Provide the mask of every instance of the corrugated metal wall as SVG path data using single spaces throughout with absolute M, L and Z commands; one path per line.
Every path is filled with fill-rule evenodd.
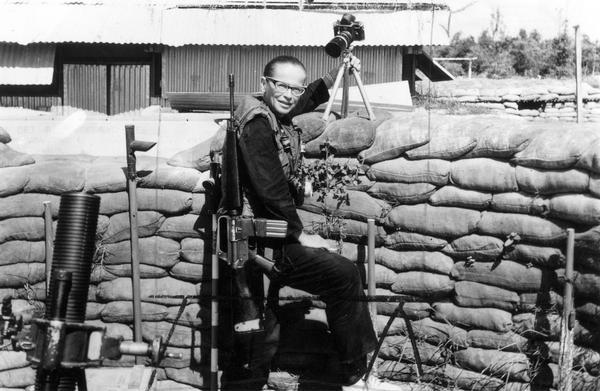
M 321 76 L 340 63 L 340 59 L 334 59 L 328 56 L 321 47 L 312 47 L 238 46 L 204 46 L 192 45 L 179 47 L 165 47 L 162 58 L 162 86 L 163 98 L 167 92 L 227 92 L 227 74 L 234 73 L 236 77 L 236 92 L 255 92 L 260 90 L 259 80 L 265 65 L 273 57 L 284 54 L 296 56 L 306 65 L 309 80 L 313 80 Z M 402 47 L 396 46 L 362 47 L 355 48 L 354 54 L 360 58 L 362 66 L 361 75 L 364 84 L 381 83 L 401 80 Z
M 111 65 L 110 92 L 110 114 L 117 114 L 148 107 L 150 103 L 150 65 Z
M 56 96 L 0 96 L 0 106 L 5 107 L 20 107 L 34 110 L 45 111 L 49 111 L 53 106 L 56 107 L 61 106 L 61 98 Z
M 107 113 L 107 65 L 71 64 L 64 64 L 64 105 L 80 109 L 88 110 L 103 113 Z

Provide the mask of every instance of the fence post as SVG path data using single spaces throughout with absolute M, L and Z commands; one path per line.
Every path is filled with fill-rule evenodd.
M 566 256 L 565 281 L 563 303 L 563 309 L 561 325 L 560 353 L 559 358 L 559 391 L 572 391 L 572 379 L 571 375 L 573 364 L 573 334 L 575 319 L 575 314 L 573 310 L 573 285 L 572 285 L 574 261 L 574 229 L 570 228 L 567 231 L 567 247 Z
M 581 123 L 583 120 L 583 104 L 582 100 L 583 96 L 582 85 L 582 47 L 581 36 L 578 25 L 574 26 L 575 34 L 575 45 L 576 67 L 576 73 L 575 77 L 576 81 L 576 103 L 577 123 Z

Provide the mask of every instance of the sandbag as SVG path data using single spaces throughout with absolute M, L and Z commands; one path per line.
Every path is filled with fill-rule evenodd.
M 196 283 L 207 279 L 203 274 L 203 266 L 202 264 L 183 262 L 179 262 L 168 271 L 171 276 L 180 280 L 192 282 Z
M 420 113 L 412 113 L 405 115 L 400 115 L 382 122 L 377 128 L 374 142 L 370 147 L 360 152 L 358 157 L 367 164 L 373 164 L 382 161 L 394 159 L 400 156 L 406 151 L 420 146 L 429 142 L 428 129 L 429 120 L 427 116 Z
M 116 192 L 125 191 L 127 187 L 126 164 L 116 161 L 101 160 L 91 164 L 86 167 L 85 178 L 85 185 L 84 190 L 95 193 Z
M 582 273 L 577 271 L 573 271 L 573 277 L 572 279 L 574 292 L 577 298 L 587 298 L 600 303 L 600 276 L 589 273 Z M 565 269 L 558 269 L 556 272 L 559 284 L 563 287 L 565 280 Z
M 130 239 L 130 233 L 129 214 L 126 212 L 122 213 L 116 214 L 110 217 L 108 228 L 102 236 L 102 243 L 106 244 L 110 243 L 114 243 Z M 138 235 L 140 238 L 152 236 L 156 233 L 165 221 L 165 217 L 160 213 L 153 211 L 141 211 L 137 213 L 138 225 Z
M 505 332 L 500 332 L 488 330 L 469 330 L 467 333 L 468 342 L 469 346 L 477 348 L 508 351 L 515 352 L 521 352 L 525 351 L 529 343 L 529 340 L 520 334 L 511 331 Z
M 12 218 L 0 220 L 0 244 L 12 240 L 25 240 L 29 241 L 44 240 L 45 237 L 44 222 L 43 218 L 39 217 L 22 217 L 18 218 Z
M 167 217 L 156 232 L 160 236 L 177 240 L 180 240 L 187 237 L 196 238 L 201 238 L 205 230 L 199 226 L 199 219 L 198 215 L 188 214 L 186 215 Z
M 414 232 L 444 238 L 454 238 L 470 234 L 474 232 L 480 218 L 480 212 L 461 208 L 431 206 L 427 204 L 420 204 L 416 205 L 400 205 L 393 208 L 389 213 L 383 223 L 388 227 L 405 231 Z
M 29 241 L 13 240 L 15 241 L 10 241 L 0 244 L 0 265 L 4 265 L 22 263 L 40 262 L 41 263 L 45 262 L 45 241 Z
M 177 324 L 192 327 L 196 327 L 201 325 L 202 321 L 201 312 L 204 311 L 204 315 L 208 317 L 208 314 L 205 312 L 209 309 L 202 307 L 198 304 L 195 303 L 186 305 L 180 315 L 181 305 L 177 306 L 168 307 L 166 316 L 165 320 L 173 324 L 177 319 Z
M 574 222 L 578 224 L 593 225 L 600 225 L 600 199 L 583 194 L 568 194 L 555 196 L 550 199 L 550 204 L 549 215 L 557 218 Z
M 374 141 L 376 124 L 367 119 L 358 117 L 347 117 L 347 118 L 334 121 L 328 124 L 323 133 L 319 136 L 305 145 L 305 150 L 306 156 L 313 157 L 317 157 L 322 156 L 325 146 L 332 153 L 338 156 L 351 156 L 361 151 L 370 147 Z
M 141 297 L 142 301 L 168 305 L 179 305 L 184 296 L 188 295 L 192 296 L 198 294 L 200 288 L 193 284 L 175 279 L 171 277 L 165 277 L 158 279 L 142 279 L 140 284 L 141 286 Z M 99 300 L 106 301 L 132 301 L 131 279 L 127 278 L 117 278 L 116 280 L 99 283 L 96 295 Z
M 458 366 L 477 372 L 506 380 L 529 382 L 530 378 L 529 374 L 530 370 L 528 357 L 524 353 L 506 352 L 491 350 L 470 347 L 466 349 L 455 352 L 454 357 Z
M 325 216 L 320 214 L 298 209 L 297 211 L 303 226 L 303 230 L 308 233 L 321 235 L 321 237 L 339 240 L 340 239 L 353 243 L 363 243 L 367 240 L 368 230 L 368 224 L 365 222 L 333 216 Z M 386 234 L 382 226 L 376 225 L 375 241 L 377 246 L 382 244 Z
M 470 328 L 484 329 L 493 331 L 506 332 L 510 330 L 513 325 L 511 313 L 495 308 L 469 308 L 459 307 L 451 303 L 435 303 L 431 306 L 435 309 L 432 318 L 440 322 L 446 322 L 463 327 Z
M 543 289 L 548 289 L 556 279 L 554 273 L 546 269 L 542 269 L 535 267 L 530 267 L 514 262 L 504 260 L 497 265 L 494 263 L 477 262 L 470 264 L 462 261 L 455 264 L 451 275 L 458 281 L 471 281 L 503 288 L 517 292 L 534 292 Z
M 378 363 L 377 370 L 377 377 L 403 383 L 409 382 L 411 383 L 418 382 L 435 383 L 444 378 L 444 367 L 436 365 L 434 366 L 426 365 L 422 365 L 422 370 L 423 372 L 420 377 L 416 367 L 413 363 L 406 363 L 395 360 L 385 360 Z
M 531 137 L 534 133 L 530 127 L 530 123 L 519 120 L 512 120 L 503 117 L 491 116 L 474 115 L 470 116 L 462 116 L 457 123 L 452 125 L 458 135 L 469 135 L 473 137 L 477 140 L 477 144 L 474 149 L 467 153 L 463 158 L 471 158 L 482 157 L 504 159 L 511 157 L 522 150 L 529 144 Z
M 187 192 L 200 192 L 204 190 L 199 183 L 202 174 L 197 170 L 192 168 L 165 166 L 167 165 L 159 165 L 151 171 L 141 171 L 137 174 L 140 178 L 138 184 L 139 188 L 166 189 L 180 190 Z
M 105 304 L 103 303 L 90 302 L 86 304 L 85 320 L 91 320 L 100 319 L 101 313 L 105 306 Z
M 18 388 L 24 388 L 32 385 L 36 383 L 36 370 L 28 366 L 29 367 L 18 368 L 6 371 L 0 372 L 0 387 L 11 389 Z
M 509 312 L 513 312 L 521 302 L 518 293 L 493 286 L 469 281 L 457 281 L 455 284 L 455 291 L 454 302 L 461 307 L 489 307 L 501 309 Z
M 372 186 L 368 188 L 367 193 L 374 197 L 384 200 L 394 206 L 400 204 L 414 204 L 426 202 L 436 190 L 436 186 L 429 183 L 416 183 L 412 184 L 404 183 L 397 183 L 375 182 Z
M 523 193 L 515 192 L 503 193 L 493 194 L 491 202 L 491 209 L 495 211 L 507 213 L 516 213 L 536 215 L 544 216 L 548 214 L 549 208 L 549 201 L 545 198 L 529 196 Z
M 30 365 L 30 363 L 27 359 L 27 354 L 23 351 L 2 351 L 0 354 L 0 371 L 5 371 L 11 369 L 20 368 L 25 367 Z
M 349 260 L 353 262 L 357 262 L 361 264 L 366 263 L 367 254 L 367 248 L 366 244 L 359 244 L 336 240 L 326 239 L 329 244 L 329 248 L 336 248 L 338 253 Z
M 218 129 L 215 133 L 210 140 L 210 153 L 222 153 L 222 151 L 225 141 L 227 129 L 227 121 L 222 121 Z
M 549 247 L 545 247 L 523 244 L 517 244 L 507 249 L 507 250 L 503 255 L 504 258 L 510 260 L 525 264 L 531 263 L 536 266 L 545 267 L 551 269 L 555 269 L 564 265 L 565 261 L 565 257 L 560 249 Z
M 586 192 L 590 181 L 588 173 L 576 169 L 558 171 L 554 170 L 543 170 L 532 168 L 516 166 L 516 176 L 519 189 L 524 192 L 537 195 L 547 195 L 563 193 L 579 193 Z
M 0 127 L 0 143 L 7 144 L 11 142 L 11 138 L 8 132 L 2 127 Z
M 105 305 L 101 312 L 101 319 L 105 322 L 111 322 L 124 323 L 128 324 L 133 323 L 133 303 L 130 301 L 111 301 Z M 162 305 L 152 303 L 142 302 L 141 305 L 142 310 L 141 313 L 141 319 L 144 321 L 159 321 L 165 319 L 168 312 L 166 307 Z
M 118 323 L 106 323 L 100 320 L 91 320 L 84 323 L 99 327 L 106 327 L 106 336 L 111 337 L 123 337 L 124 340 L 133 340 L 133 333 L 132 329 L 128 326 L 124 324 Z
M 66 192 L 77 192 L 83 189 L 85 181 L 85 168 L 68 160 L 59 160 L 57 161 L 49 161 L 41 162 L 30 168 L 29 175 L 29 180 L 24 187 L 24 191 L 30 193 L 46 193 L 59 195 Z
M 554 221 L 535 216 L 507 213 L 498 213 L 483 211 L 476 230 L 482 234 L 495 236 L 501 238 L 505 238 L 513 232 L 518 234 L 524 242 L 530 242 L 534 244 L 549 245 L 560 243 L 563 244 L 566 237 L 566 224 L 562 222 Z
M 179 152 L 172 156 L 167 162 L 168 165 L 176 167 L 181 167 L 192 168 L 201 171 L 209 170 L 211 161 L 209 154 L 212 140 L 208 139 L 192 147 Z
M 589 146 L 591 142 L 598 138 L 597 134 L 597 130 L 589 129 L 570 129 L 566 127 L 564 123 L 557 123 L 558 129 L 552 129 L 536 135 L 525 149 L 514 156 L 512 160 L 515 164 L 528 167 L 551 169 L 565 169 L 573 167 L 580 159 Z
M 22 194 L 18 194 L 2 198 L 0 198 L 0 218 L 29 217 L 44 217 L 44 207 L 43 202 L 50 201 L 51 211 L 52 217 L 56 218 L 58 215 L 58 211 L 60 203 L 60 197 L 55 195 L 32 193 L 26 193 Z
M 414 149 L 411 149 L 405 152 L 406 157 L 411 160 L 424 159 L 436 159 L 453 160 L 461 157 L 473 149 L 476 145 L 477 141 L 471 137 L 465 136 L 458 136 L 452 135 L 448 132 L 441 132 L 437 133 L 430 133 L 430 142 Z
M 140 263 L 165 268 L 169 268 L 178 263 L 180 247 L 179 243 L 171 239 L 154 236 L 139 239 L 139 257 Z M 106 244 L 98 248 L 98 255 L 101 259 L 104 265 L 130 264 L 131 260 L 131 244 L 129 240 L 125 240 L 117 243 Z
M 10 167 L 0 169 L 0 197 L 4 197 L 20 193 L 22 192 L 29 179 L 29 167 Z
M 446 240 L 434 237 L 411 232 L 396 231 L 384 237 L 384 242 L 386 247 L 393 250 L 398 250 L 435 251 L 440 250 L 445 247 L 448 243 Z
M 8 146 L 3 143 L 0 143 L 0 168 L 15 167 L 23 166 L 33 164 L 35 163 L 35 159 L 31 156 L 14 150 Z
M 600 305 L 592 302 L 587 302 L 576 307 L 576 311 L 578 318 L 588 322 L 593 323 L 600 326 Z
M 192 194 L 177 190 L 163 189 L 149 189 L 141 188 L 136 190 L 137 198 L 137 207 L 140 211 L 145 210 L 156 211 L 166 215 L 181 214 L 190 211 L 192 204 Z M 106 193 L 98 194 L 101 198 L 99 214 L 110 215 L 129 211 L 129 197 L 127 192 L 115 192 L 113 193 Z
M 376 294 L 378 298 L 377 303 L 377 314 L 391 316 L 395 311 L 400 303 L 393 300 L 393 297 L 398 295 L 397 294 L 389 290 L 382 288 L 376 288 Z M 432 309 L 431 305 L 426 302 L 406 302 L 402 303 L 403 309 L 408 318 L 414 320 L 426 318 L 430 316 Z M 391 301 L 387 301 L 387 297 L 391 297 Z
M 577 370 L 584 369 L 589 375 L 598 376 L 600 373 L 600 353 L 593 350 L 577 346 L 573 346 L 573 369 Z M 547 359 L 552 362 L 558 364 L 560 360 L 561 352 L 560 342 L 556 341 L 544 341 L 537 345 L 542 354 L 540 355 L 545 359 Z
M 397 274 L 395 280 L 390 288 L 394 293 L 413 295 L 430 298 L 437 298 L 448 297 L 454 289 L 454 282 L 449 276 L 439 274 L 415 271 L 411 271 L 407 272 L 402 272 Z
M 554 310 L 557 311 L 561 309 L 563 305 L 563 297 L 555 291 L 551 290 L 550 291 L 538 292 L 520 293 L 519 296 L 520 301 L 518 309 L 519 312 L 537 312 L 541 310 L 550 311 Z
M 598 198 L 600 198 L 600 174 L 593 174 L 590 176 L 589 185 L 589 190 L 591 194 Z
M 202 211 L 205 205 L 205 202 L 206 198 L 204 193 L 192 193 L 191 196 L 191 208 L 190 213 L 198 215 L 202 214 Z
M 204 260 L 204 254 L 205 250 L 204 245 L 204 240 L 195 238 L 185 238 L 181 240 L 181 249 L 180 254 L 183 261 L 194 263 L 202 263 Z
M 600 274 L 600 252 L 594 253 L 594 252 L 577 248 L 574 254 L 575 267 L 577 270 L 593 272 L 593 273 Z M 558 267 L 564 267 L 564 261 L 562 264 L 558 265 Z
M 435 206 L 444 206 L 468 208 L 472 209 L 481 210 L 487 209 L 492 200 L 492 194 L 480 192 L 479 191 L 462 189 L 454 186 L 447 185 L 440 188 L 429 198 L 429 203 Z
M 165 370 L 167 377 L 177 382 L 177 385 L 181 383 L 190 385 L 196 387 L 195 390 L 199 387 L 205 387 L 208 382 L 208 379 L 204 379 L 201 371 L 197 371 L 191 368 L 183 368 L 179 369 L 166 367 Z
M 492 192 L 508 192 L 518 190 L 515 168 L 508 163 L 486 158 L 475 158 L 473 159 L 465 159 L 452 162 L 450 172 L 450 182 L 464 189 L 487 191 Z
M 455 347 L 467 347 L 467 334 L 466 330 L 452 325 L 447 322 L 438 322 L 429 318 L 425 318 L 411 322 L 415 336 L 419 339 L 435 345 L 445 345 L 450 348 Z M 407 335 L 406 325 L 403 319 L 396 318 L 393 322 L 388 335 Z M 377 334 L 380 335 L 390 317 L 383 315 L 377 315 L 376 323 Z
M 375 280 L 377 287 L 391 288 L 392 284 L 396 281 L 397 274 L 391 269 L 385 266 L 376 263 L 375 268 Z
M 21 288 L 25 283 L 33 284 L 46 280 L 46 265 L 43 263 L 15 263 L 17 264 L 0 266 L 0 288 Z
M 22 317 L 24 324 L 31 324 L 32 319 L 39 318 L 43 318 L 45 313 L 45 303 L 39 301 L 16 299 L 12 299 L 11 302 L 12 310 L 12 314 L 16 317 Z
M 415 362 L 415 353 L 412 346 L 411 341 L 407 336 L 390 336 L 385 338 L 379 352 L 379 357 L 391 360 L 400 360 L 412 362 Z M 422 363 L 432 365 L 442 365 L 446 362 L 446 357 L 448 353 L 444 347 L 436 346 L 425 342 L 417 341 L 417 350 Z
M 575 234 L 575 246 L 577 250 L 585 250 L 592 253 L 596 254 L 600 254 L 600 226 L 596 226 L 584 232 L 578 233 Z
M 495 391 L 503 389 L 505 381 L 476 372 L 463 369 L 447 363 L 444 367 L 444 376 L 448 379 L 449 383 L 454 385 L 458 388 L 464 390 Z
M 448 184 L 451 163 L 445 160 L 435 159 L 412 161 L 402 158 L 396 159 L 383 161 L 373 164 L 367 172 L 367 176 L 372 180 L 384 182 L 419 183 L 425 182 L 440 186 Z
M 443 274 L 449 274 L 454 264 L 451 258 L 439 252 L 417 251 L 395 251 L 384 247 L 375 248 L 375 262 L 383 265 L 397 272 L 416 271 L 424 271 Z
M 328 124 L 329 124 L 335 120 L 335 116 L 331 112 L 327 119 L 323 120 L 323 113 L 314 111 L 298 115 L 292 118 L 292 122 L 295 127 L 301 130 L 301 136 L 302 142 L 307 143 L 319 137 L 325 130 Z
M 140 278 L 155 278 L 166 277 L 169 273 L 167 271 L 160 267 L 144 264 L 140 264 Z M 131 264 L 118 264 L 114 265 L 102 265 L 101 269 L 117 277 L 131 277 L 132 274 L 131 269 Z
M 380 221 L 385 217 L 391 208 L 387 202 L 372 197 L 366 193 L 358 191 L 346 190 L 347 201 L 336 199 L 331 195 L 326 195 L 323 202 L 318 201 L 319 196 L 315 194 L 309 197 L 305 197 L 304 203 L 300 208 L 316 213 L 326 213 L 335 216 L 340 216 L 344 218 L 365 221 L 370 218 Z
M 492 236 L 484 236 L 473 234 L 457 238 L 442 250 L 443 253 L 457 260 L 464 260 L 471 259 L 477 261 L 494 261 L 500 258 L 504 249 L 504 245 L 502 241 Z
M 600 174 L 600 138 L 597 138 L 595 141 L 591 142 L 587 149 L 583 153 L 580 158 L 575 165 L 575 167 L 585 170 Z
M 181 325 L 176 325 L 169 341 L 169 346 L 182 347 L 200 346 L 200 332 L 194 330 L 189 327 Z M 171 323 L 163 321 L 156 322 L 144 321 L 142 324 L 142 333 L 144 340 L 153 340 L 155 337 L 168 335 L 172 327 Z

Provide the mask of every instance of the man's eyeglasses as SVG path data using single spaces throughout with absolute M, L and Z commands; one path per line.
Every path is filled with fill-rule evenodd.
M 300 96 L 305 92 L 306 88 L 307 87 L 292 86 L 286 83 L 281 81 L 274 78 L 265 76 L 266 79 L 272 82 L 274 86 L 276 91 L 283 94 L 290 90 L 292 95 L 295 96 Z

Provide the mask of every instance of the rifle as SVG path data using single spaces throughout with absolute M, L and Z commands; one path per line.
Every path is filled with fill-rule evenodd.
M 283 221 L 260 218 L 242 217 L 243 202 L 240 183 L 238 161 L 238 135 L 240 131 L 234 117 L 234 74 L 229 74 L 230 111 L 224 147 L 221 175 L 222 193 L 222 215 L 218 218 L 217 249 L 219 258 L 225 261 L 233 270 L 234 284 L 239 295 L 238 306 L 234 314 L 234 333 L 250 333 L 262 330 L 262 315 L 258 305 L 253 299 L 248 283 L 247 272 L 247 261 L 253 260 L 268 273 L 274 263 L 250 250 L 250 240 L 257 237 L 266 238 L 285 238 L 287 231 L 287 222 Z

